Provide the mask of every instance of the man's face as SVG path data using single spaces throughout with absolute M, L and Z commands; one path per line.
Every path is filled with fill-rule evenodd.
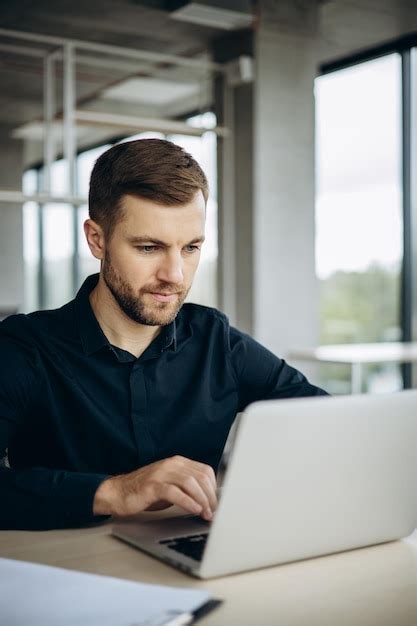
M 140 324 L 162 326 L 173 322 L 191 287 L 199 261 L 201 246 L 204 240 L 205 218 L 205 204 L 203 195 L 200 190 L 189 204 L 176 207 L 167 207 L 156 204 L 150 200 L 127 195 L 122 199 L 124 216 L 116 225 L 110 241 L 107 243 L 101 271 L 104 281 L 122 311 L 130 318 Z

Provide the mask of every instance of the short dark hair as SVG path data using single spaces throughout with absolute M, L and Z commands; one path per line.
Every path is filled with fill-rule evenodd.
M 110 239 L 116 224 L 123 216 L 121 199 L 127 194 L 149 199 L 159 204 L 174 206 L 190 202 L 200 189 L 206 202 L 208 197 L 208 183 L 205 174 L 194 158 L 181 147 L 167 140 L 155 139 L 140 139 L 133 141 L 117 144 L 102 154 L 97 160 L 91 173 L 89 196 L 89 216 L 102 227 L 106 237 Z

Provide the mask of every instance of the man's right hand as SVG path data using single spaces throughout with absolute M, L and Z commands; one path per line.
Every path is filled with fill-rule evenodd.
M 98 488 L 94 497 L 93 510 L 94 515 L 129 516 L 151 508 L 162 508 L 161 503 L 168 505 L 176 505 L 183 509 L 192 513 L 201 515 L 206 520 L 210 521 L 217 506 L 216 487 L 216 479 L 215 474 L 211 466 L 191 460 L 181 456 L 175 456 L 154 463 L 127 474 L 115 476 L 105 480 Z

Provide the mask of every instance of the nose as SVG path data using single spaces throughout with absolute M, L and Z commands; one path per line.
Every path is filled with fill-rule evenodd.
M 180 253 L 174 251 L 166 254 L 163 263 L 158 267 L 157 277 L 160 281 L 173 284 L 181 284 L 184 278 L 183 267 L 183 260 Z

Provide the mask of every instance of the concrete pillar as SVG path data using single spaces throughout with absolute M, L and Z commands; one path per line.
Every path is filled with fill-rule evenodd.
M 215 61 L 226 63 L 248 53 L 256 59 L 253 83 L 229 84 L 227 78 L 218 79 L 216 94 L 216 112 L 219 123 L 231 128 L 232 138 L 219 141 L 219 195 L 220 307 L 229 315 L 231 323 L 250 334 L 278 355 L 284 356 L 290 348 L 316 346 L 318 331 L 318 287 L 315 275 L 315 218 L 314 81 L 317 70 L 317 33 L 318 7 L 314 0 L 295 3 L 291 0 L 261 0 L 258 20 L 255 30 L 226 35 L 216 41 L 213 48 Z M 302 369 L 314 382 L 316 370 L 303 364 Z
M 254 104 L 254 175 L 255 185 L 253 218 L 254 282 L 254 337 L 279 355 L 285 354 L 288 349 L 315 345 L 317 341 L 318 309 L 318 292 L 315 274 L 315 226 L 314 81 L 317 69 L 317 34 L 318 6 L 314 0 L 302 2 L 261 0 L 259 22 L 256 34 L 255 56 L 256 60 Z
M 0 311 L 18 310 L 22 307 L 24 298 L 24 273 L 23 250 L 23 229 L 22 206 L 14 204 L 0 203 Z M 0 131 L 0 189 L 22 189 L 23 149 L 21 141 L 10 138 L 10 128 L 1 126 Z
M 229 76 L 222 75 L 217 78 L 215 92 L 215 111 L 219 125 L 225 125 L 231 132 L 230 138 L 218 140 L 218 192 L 219 209 L 218 216 L 219 238 L 219 288 L 218 299 L 220 308 L 227 313 L 232 324 L 251 334 L 253 330 L 253 179 L 254 172 L 253 161 L 253 126 L 254 122 L 253 99 L 253 81 L 245 82 L 244 76 L 240 77 L 239 64 L 235 61 L 240 57 L 253 57 L 253 33 L 249 29 L 235 33 L 228 34 L 217 39 L 213 47 L 214 58 L 218 63 L 229 64 Z

